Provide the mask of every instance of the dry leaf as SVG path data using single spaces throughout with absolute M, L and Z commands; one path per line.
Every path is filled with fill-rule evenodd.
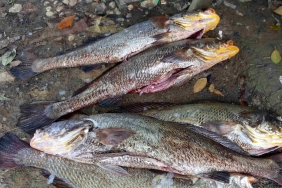
M 277 64 L 281 61 L 281 57 L 280 53 L 276 50 L 274 50 L 271 55 L 271 59 L 273 63 Z
M 209 88 L 208 88 L 211 93 L 214 92 L 215 87 L 214 84 L 210 84 Z
M 224 97 L 224 94 L 218 90 L 217 89 L 213 89 L 215 90 L 211 93 L 214 94 Z
M 273 11 L 275 13 L 282 16 L 282 6 L 280 6 L 280 7 Z
M 70 16 L 65 18 L 58 24 L 58 28 L 61 29 L 68 27 L 72 25 L 74 21 L 74 18 L 77 16 L 73 15 L 75 16 Z
M 269 27 L 271 28 L 271 29 L 276 31 L 279 30 L 280 30 L 280 25 L 273 25 Z
M 9 82 L 14 81 L 15 78 L 8 73 L 9 72 L 3 71 L 1 72 L 0 73 L 0 84 L 5 82 Z
M 194 93 L 197 93 L 203 90 L 205 87 L 207 83 L 207 78 L 200 78 L 195 84 L 193 89 Z

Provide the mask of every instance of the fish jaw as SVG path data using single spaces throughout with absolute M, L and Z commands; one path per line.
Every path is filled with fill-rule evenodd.
M 237 46 L 233 45 L 233 41 L 231 40 L 230 40 L 225 43 L 220 44 L 216 44 L 212 46 L 208 46 L 204 48 L 191 47 L 192 50 L 195 55 L 196 56 L 204 61 L 209 64 L 214 64 L 214 62 L 219 62 L 224 60 L 229 59 L 234 56 L 239 52 L 239 48 Z
M 209 30 L 213 30 L 218 24 L 220 20 L 220 18 L 216 13 L 214 9 L 210 8 L 202 12 L 188 13 L 179 17 L 173 19 L 173 23 L 185 29 L 187 29 L 195 27 L 200 28 L 204 30 L 204 33 L 208 32 Z
M 56 154 L 62 156 L 69 153 L 73 150 L 78 146 L 84 143 L 87 138 L 88 133 L 93 127 L 92 122 L 86 121 L 63 121 L 61 122 L 57 122 L 48 127 L 37 130 L 34 135 L 30 142 L 30 147 L 37 149 L 46 153 L 55 155 Z

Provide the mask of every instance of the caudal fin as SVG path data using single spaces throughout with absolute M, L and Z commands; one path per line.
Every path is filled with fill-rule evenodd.
M 36 131 L 35 130 L 51 123 L 57 119 L 48 118 L 45 112 L 46 107 L 48 107 L 48 105 L 44 104 L 39 104 L 29 105 L 25 105 L 20 107 L 21 113 L 21 115 L 18 121 L 17 126 L 19 126 L 21 129 L 30 134 L 32 134 Z
M 35 54 L 28 52 L 24 51 L 19 58 L 20 59 L 22 63 L 19 65 L 10 69 L 11 74 L 17 78 L 17 79 L 21 80 L 25 80 L 30 78 L 38 74 L 38 73 L 33 71 L 32 69 L 32 65 L 34 60 L 38 58 L 37 57 Z
M 267 177 L 270 179 L 281 185 L 282 185 L 282 153 L 278 153 L 280 154 L 275 154 L 269 157 L 269 158 L 273 160 L 278 164 L 280 169 L 279 168 L 279 172 L 276 175 L 275 177 Z
M 16 136 L 12 134 L 8 133 L 7 133 L 1 138 L 0 139 L 0 167 L 1 169 L 14 168 L 19 166 L 14 160 L 15 155 L 22 149 L 26 148 L 30 148 L 29 144 L 21 140 Z

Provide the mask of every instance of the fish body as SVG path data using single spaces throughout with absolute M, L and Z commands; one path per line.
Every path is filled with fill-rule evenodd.
M 136 114 L 96 114 L 83 119 L 58 122 L 38 130 L 36 132 L 30 143 L 32 147 L 50 154 L 55 154 L 73 160 L 85 163 L 96 164 L 103 168 L 116 173 L 126 174 L 117 167 L 122 166 L 141 168 L 147 168 L 171 172 L 186 176 L 192 176 L 204 178 L 220 180 L 226 182 L 225 172 L 249 174 L 255 176 L 265 177 L 280 183 L 280 168 L 278 163 L 271 159 L 262 159 L 254 158 L 242 155 L 225 147 L 220 143 L 227 143 L 227 139 L 222 141 L 223 137 L 215 135 L 211 132 L 201 128 L 188 124 L 180 126 L 178 123 L 162 121 L 157 119 Z
M 105 63 L 114 63 L 122 61 L 135 54 L 157 44 L 167 43 L 191 37 L 193 35 L 197 38 L 201 38 L 204 33 L 216 27 L 220 19 L 213 9 L 207 9 L 209 10 L 194 13 L 180 14 L 175 15 L 169 18 L 165 16 L 159 16 L 144 22 L 136 24 L 108 37 L 100 40 L 92 44 L 69 53 L 55 57 L 43 59 L 36 59 L 25 53 L 23 55 L 22 61 L 26 63 L 11 69 L 11 73 L 19 79 L 26 79 L 45 71 L 58 68 L 73 67 Z
M 0 139 L 0 168 L 5 169 L 10 168 L 14 168 L 23 166 L 28 167 L 34 167 L 44 169 L 62 180 L 73 188 L 154 188 L 160 186 L 164 188 L 185 188 L 191 187 L 183 181 L 173 178 L 173 174 L 164 173 L 160 175 L 156 174 L 144 169 L 127 169 L 131 176 L 122 176 L 108 173 L 108 172 L 94 165 L 85 164 L 76 162 L 56 156 L 49 155 L 34 149 L 24 142 L 15 136 L 10 134 L 7 134 Z
M 225 42 L 207 38 L 200 40 L 191 40 L 187 39 L 151 48 L 131 58 L 115 67 L 94 81 L 89 87 L 79 94 L 67 100 L 60 102 L 51 104 L 45 107 L 42 106 L 37 108 L 31 107 L 21 109 L 23 114 L 20 119 L 18 124 L 26 131 L 33 131 L 37 128 L 48 124 L 62 116 L 105 99 L 109 98 L 118 97 L 131 92 L 146 93 L 152 93 L 164 90 L 173 86 L 180 85 L 202 71 L 208 69 L 216 64 L 233 56 L 239 52 L 238 47 L 234 46 L 232 41 Z
M 205 128 L 226 137 L 240 146 L 246 151 L 252 155 L 260 155 L 274 150 L 282 146 L 282 123 L 281 118 L 266 112 L 249 107 L 232 104 L 214 102 L 206 103 L 201 103 L 181 105 L 177 105 L 161 109 L 153 109 L 140 112 L 142 114 L 166 121 L 170 121 L 184 123 L 188 123 Z

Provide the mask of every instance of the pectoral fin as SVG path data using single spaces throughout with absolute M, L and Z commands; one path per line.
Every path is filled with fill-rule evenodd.
M 202 178 L 209 179 L 225 183 L 229 183 L 230 177 L 230 173 L 226 171 L 215 171 L 217 172 L 213 172 L 204 174 L 197 175 L 197 176 Z
M 171 53 L 164 57 L 163 58 L 161 61 L 165 63 L 182 63 L 186 61 L 192 61 L 194 57 L 193 58 L 191 50 L 187 49 L 180 49 L 182 50 L 178 50 L 172 53 Z
M 129 129 L 121 128 L 108 128 L 106 129 L 99 129 L 95 131 L 99 142 L 105 145 L 116 145 L 120 143 L 128 138 L 134 134 L 135 134 L 135 132 Z
M 97 163 L 97 167 L 98 166 L 103 169 L 119 175 L 126 176 L 130 176 L 130 175 L 126 170 L 121 167 L 113 165 L 107 164 L 103 164 Z

